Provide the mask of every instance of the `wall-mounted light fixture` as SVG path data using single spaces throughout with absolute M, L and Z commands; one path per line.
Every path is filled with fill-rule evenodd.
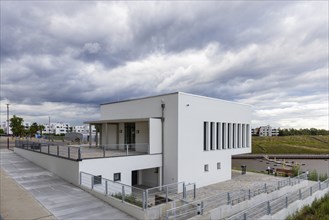
M 122 133 L 124 131 L 121 129 L 120 128 L 119 133 Z
M 136 130 L 136 133 L 139 134 L 139 130 Z

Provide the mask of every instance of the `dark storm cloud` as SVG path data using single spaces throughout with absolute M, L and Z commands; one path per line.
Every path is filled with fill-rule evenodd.
M 270 123 L 287 126 L 289 120 L 278 122 L 278 114 L 286 114 L 289 119 L 293 111 L 303 114 L 308 114 L 304 110 L 296 108 L 293 101 L 285 101 L 295 99 L 308 110 L 320 108 L 318 115 L 327 114 L 325 105 L 316 105 L 327 97 L 328 85 L 328 19 L 328 2 L 245 2 L 241 1 L 225 2 L 102 2 L 86 1 L 78 2 L 1 1 L 1 101 L 22 105 L 22 109 L 29 109 L 28 105 L 32 104 L 42 110 L 60 106 L 58 111 L 52 113 L 61 115 L 68 120 L 74 120 L 61 112 L 66 106 L 90 109 L 87 112 L 94 112 L 93 106 L 100 103 L 176 91 L 182 91 L 235 101 L 240 101 L 254 105 L 255 124 Z M 325 127 L 325 123 L 316 122 L 316 126 Z M 317 102 L 307 97 L 316 97 Z M 314 121 L 324 120 L 315 118 Z

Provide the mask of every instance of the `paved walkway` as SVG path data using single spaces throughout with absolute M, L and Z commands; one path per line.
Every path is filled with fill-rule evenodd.
M 0 154 L 0 168 L 6 172 L 1 172 L 1 201 L 1 214 L 3 219 L 67 219 L 134 219 L 125 213 L 96 198 L 79 188 L 67 182 L 50 172 L 42 168 L 23 158 L 9 150 L 1 149 Z M 11 193 L 17 190 L 17 195 Z M 15 182 L 19 183 L 14 186 Z

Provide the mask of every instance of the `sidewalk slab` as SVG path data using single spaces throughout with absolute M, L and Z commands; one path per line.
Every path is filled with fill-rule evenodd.
M 2 149 L 0 152 L 0 166 L 13 180 L 11 181 L 19 183 L 17 185 L 22 188 L 25 192 L 33 197 L 38 201 L 40 206 L 45 208 L 48 214 L 53 214 L 54 217 L 58 219 L 134 219 L 134 218 L 102 201 L 79 188 L 69 183 L 50 172 L 42 168 L 23 158 L 11 151 Z M 8 185 L 3 185 L 1 191 L 9 191 Z M 14 200 L 12 205 L 17 211 L 18 207 Z M 9 205 L 7 200 L 1 201 L 1 204 Z M 28 212 L 34 213 L 35 209 L 29 209 Z M 25 219 L 35 219 L 37 218 L 32 217 L 31 217 Z M 6 220 L 6 218 L 2 213 L 2 217 Z M 47 217 L 46 213 L 45 215 L 39 217 Z M 14 218 L 17 219 L 23 219 L 21 215 L 20 218 Z

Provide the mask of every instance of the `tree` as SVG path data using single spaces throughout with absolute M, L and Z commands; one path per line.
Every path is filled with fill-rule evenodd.
M 23 136 L 25 132 L 24 126 L 23 124 L 23 120 L 24 122 L 23 118 L 19 117 L 18 118 L 15 114 L 10 120 L 10 125 L 9 125 L 11 128 L 12 132 L 14 136 Z
M 45 128 L 45 126 L 44 125 L 40 125 L 39 124 L 38 129 L 40 132 L 40 133 L 42 137 L 42 133 Z
M 0 128 L 0 135 L 3 135 L 5 133 L 4 130 L 5 129 Z
M 39 130 L 39 125 L 35 122 L 30 126 L 29 130 L 29 134 L 31 137 L 35 136 L 35 135 Z

